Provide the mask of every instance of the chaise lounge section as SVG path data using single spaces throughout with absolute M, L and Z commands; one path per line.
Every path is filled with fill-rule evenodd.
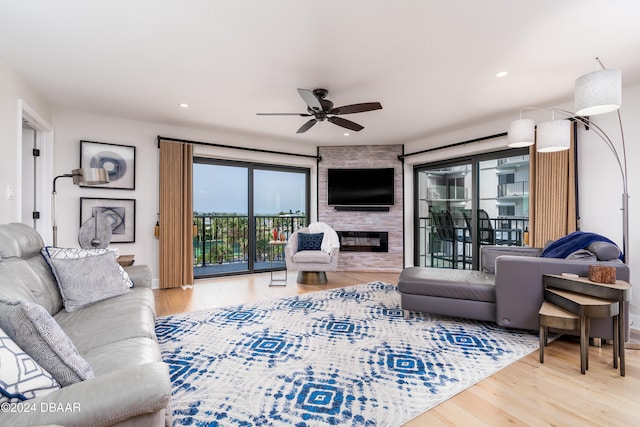
M 409 312 L 414 311 L 494 322 L 503 327 L 539 331 L 538 313 L 544 299 L 543 275 L 569 273 L 587 276 L 590 264 L 615 267 L 618 280 L 629 281 L 630 272 L 628 266 L 610 255 L 611 251 L 603 250 L 595 250 L 596 256 L 600 254 L 603 258 L 593 259 L 562 259 L 541 257 L 542 250 L 535 248 L 522 248 L 498 246 L 483 246 L 481 250 L 482 269 L 480 271 L 443 269 L 424 267 L 409 267 L 404 269 L 399 278 L 398 287 L 401 297 L 401 306 L 405 311 L 405 316 L 409 316 Z M 600 318 L 591 320 L 590 337 L 613 339 L 614 334 L 611 319 Z M 630 333 L 627 324 L 626 337 Z

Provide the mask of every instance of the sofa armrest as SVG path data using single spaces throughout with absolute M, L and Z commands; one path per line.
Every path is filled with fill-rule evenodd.
M 538 330 L 539 324 L 538 313 L 544 297 L 543 274 L 553 274 L 572 273 L 581 276 L 588 276 L 588 267 L 593 264 L 616 267 L 618 280 L 629 281 L 629 270 L 628 266 L 618 261 L 597 262 L 551 258 L 511 256 L 501 256 L 496 259 L 496 277 L 495 283 L 496 301 L 496 323 L 501 326 L 531 330 Z M 606 335 L 595 335 L 590 336 L 600 336 L 606 339 Z
M 133 265 L 131 266 L 124 267 L 124 269 L 128 274 L 130 278 L 133 282 L 135 287 L 141 287 L 152 288 L 152 275 L 150 267 L 146 265 Z
M 137 416 L 154 413 L 167 407 L 171 391 L 170 379 L 167 365 L 161 362 L 154 362 L 122 369 L 65 387 L 39 398 L 27 401 L 32 410 L 20 412 L 0 412 L 0 425 L 7 426 L 53 424 L 69 427 L 110 426 Z

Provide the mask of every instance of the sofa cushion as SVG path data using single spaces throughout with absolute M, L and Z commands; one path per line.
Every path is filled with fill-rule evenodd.
M 473 270 L 463 270 L 417 267 L 408 267 L 403 270 L 398 281 L 398 290 L 402 293 L 447 298 L 488 302 L 495 302 L 495 275 Z
M 114 298 L 104 300 L 70 313 L 63 309 L 53 317 L 76 345 L 81 354 L 86 354 L 91 349 L 130 338 L 143 337 L 155 339 L 155 316 L 153 291 L 147 288 L 133 288 L 130 293 Z
M 65 386 L 94 377 L 93 371 L 88 363 L 81 357 L 73 343 L 47 311 L 40 305 L 22 301 L 11 301 L 0 299 L 0 327 L 28 354 L 35 360 L 57 380 L 60 385 Z
M 154 362 L 162 362 L 159 344 L 154 339 L 142 337 L 136 337 L 122 340 L 91 349 L 83 355 L 93 368 L 96 376 L 98 376 L 122 369 L 131 366 Z
M 94 255 L 81 258 L 59 258 L 51 257 L 49 261 L 57 278 L 65 309 L 70 312 L 87 306 L 103 300 L 124 294 L 130 291 L 129 286 L 123 280 L 116 260 L 118 256 L 113 252 L 106 252 L 99 255 Z
M 50 373 L 44 369 L 32 358 L 27 354 L 0 328 L 0 402 L 18 402 L 45 395 L 60 388 L 60 386 Z
M 95 249 L 75 248 L 63 248 L 50 246 L 44 248 L 41 252 L 47 262 L 51 266 L 50 259 L 66 259 L 83 258 L 93 256 L 102 255 L 106 253 L 113 252 L 115 255 L 117 260 L 119 253 L 117 249 L 105 249 L 99 248 Z M 133 287 L 134 284 L 125 269 L 116 262 L 121 279 L 124 284 L 129 287 Z
M 298 238 L 298 251 L 317 251 L 321 250 L 324 234 L 323 232 L 317 233 L 302 233 L 300 232 L 297 234 Z

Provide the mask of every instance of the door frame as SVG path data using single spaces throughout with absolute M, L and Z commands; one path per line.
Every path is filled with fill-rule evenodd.
M 35 198 L 38 202 L 40 218 L 36 223 L 36 229 L 42 237 L 46 244 L 52 243 L 52 225 L 50 196 L 53 189 L 54 165 L 54 127 L 39 114 L 24 99 L 19 99 L 18 129 L 20 129 L 18 139 L 19 151 L 19 183 L 16 192 L 18 218 L 23 219 L 23 188 L 27 185 L 34 185 Z M 35 140 L 40 152 L 40 161 L 36 162 L 36 177 L 35 182 L 23 182 L 22 173 L 25 162 L 33 159 L 23 157 L 23 146 L 27 141 L 23 141 L 22 132 L 23 123 L 27 123 L 35 132 Z M 33 226 L 33 222 L 27 225 Z

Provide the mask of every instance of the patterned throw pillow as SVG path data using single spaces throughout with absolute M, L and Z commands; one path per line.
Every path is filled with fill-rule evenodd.
M 73 248 L 62 248 L 50 246 L 42 249 L 41 252 L 46 261 L 53 270 L 50 260 L 53 259 L 68 259 L 83 258 L 93 256 L 102 255 L 109 252 L 115 253 L 117 260 L 118 253 L 117 249 L 95 249 Z M 129 287 L 133 287 L 134 285 L 126 271 L 118 264 L 117 264 L 122 281 Z M 53 272 L 55 277 L 55 270 Z
M 322 241 L 323 239 L 324 233 L 298 233 L 298 251 L 316 251 L 321 250 Z
M 52 376 L 27 354 L 0 328 L 0 403 L 9 402 L 17 402 L 43 396 L 61 387 Z
M 0 299 L 0 328 L 21 348 L 43 368 L 50 373 L 62 387 L 94 377 L 93 369 L 80 354 L 73 343 L 44 307 L 24 301 L 12 301 Z
M 100 255 L 95 255 L 82 258 L 51 258 L 49 262 L 53 268 L 63 300 L 65 309 L 69 312 L 88 306 L 100 301 L 130 292 L 129 286 L 122 281 L 116 260 L 116 253 L 109 251 Z

